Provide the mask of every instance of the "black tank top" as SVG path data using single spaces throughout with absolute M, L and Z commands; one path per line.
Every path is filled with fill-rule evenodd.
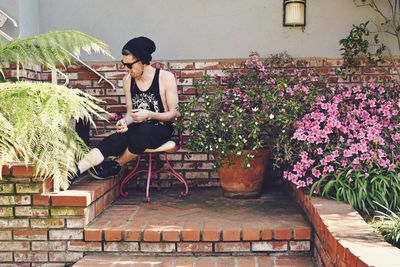
M 132 105 L 133 109 L 144 109 L 159 113 L 165 112 L 163 105 L 160 94 L 159 77 L 160 69 L 156 69 L 155 74 L 149 89 L 145 91 L 141 91 L 138 87 L 134 78 L 131 78 L 131 87 Z M 151 120 L 146 122 L 151 122 L 157 124 L 165 124 L 169 125 L 172 122 L 165 123 Z

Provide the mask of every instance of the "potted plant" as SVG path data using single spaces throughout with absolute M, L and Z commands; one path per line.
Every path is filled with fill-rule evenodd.
M 283 152 L 285 152 L 285 140 L 290 134 L 290 127 L 296 119 L 300 117 L 314 100 L 319 83 L 319 77 L 311 70 L 306 68 L 305 62 L 296 61 L 285 54 L 274 55 L 264 60 L 260 58 L 258 54 L 253 53 L 244 63 L 242 68 L 229 68 L 224 70 L 224 75 L 215 77 L 205 76 L 196 83 L 197 95 L 180 105 L 181 118 L 179 124 L 182 130 L 187 134 L 186 145 L 189 150 L 199 152 L 212 153 L 215 160 L 214 166 L 218 171 L 222 188 L 225 196 L 232 197 L 255 197 L 260 195 L 263 182 L 266 163 L 271 153 L 283 161 Z

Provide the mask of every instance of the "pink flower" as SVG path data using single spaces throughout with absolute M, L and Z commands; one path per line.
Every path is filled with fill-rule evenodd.
M 321 174 L 320 170 L 319 170 L 315 168 L 313 169 L 312 170 L 312 175 L 317 178 L 318 178 L 322 175 Z

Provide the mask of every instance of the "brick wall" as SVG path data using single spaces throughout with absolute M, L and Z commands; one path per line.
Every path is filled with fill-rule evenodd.
M 48 193 L 53 187 L 52 181 L 34 177 L 34 170 L 33 166 L 17 165 L 11 167 L 3 166 L 2 171 L 3 179 L 0 180 L 0 263 L 10 263 L 23 264 L 20 266 L 30 266 L 30 263 L 52 263 L 56 266 L 64 266 L 64 263 L 76 261 L 83 257 L 84 251 L 91 251 L 92 247 L 101 246 L 98 242 L 84 243 L 84 227 L 114 201 L 119 195 L 118 181 L 120 177 L 105 181 L 91 182 L 78 182 L 79 186 L 74 185 L 70 190 L 56 194 Z
M 349 204 L 337 201 L 314 196 L 312 198 L 294 185 L 288 182 L 284 184 L 287 191 L 299 205 L 310 222 L 313 229 L 312 237 L 313 247 L 313 253 L 318 266 L 334 266 L 353 267 L 382 266 L 398 266 L 400 261 L 400 253 L 399 249 L 384 241 L 383 237 L 374 230 L 371 225 L 367 224 L 361 216 Z
M 68 75 L 70 80 L 69 87 L 79 88 L 88 93 L 104 101 L 103 107 L 110 112 L 125 113 L 125 99 L 122 87 L 122 78 L 125 73 L 118 63 L 114 62 L 106 62 L 104 63 L 94 63 L 90 66 L 109 79 L 116 87 L 116 91 L 105 81 L 98 82 L 100 77 L 83 66 L 77 66 L 73 65 L 66 67 L 60 67 L 59 69 Z M 153 64 L 155 66 L 172 71 L 176 75 L 180 101 L 184 101 L 190 95 L 194 95 L 196 92 L 193 86 L 195 80 L 200 78 L 203 74 L 216 75 L 221 75 L 223 68 L 240 68 L 245 60 L 239 59 L 227 60 L 191 61 L 160 61 Z M 388 60 L 384 60 L 376 67 L 370 67 L 363 63 L 355 69 L 355 73 L 348 80 L 344 80 L 336 75 L 336 69 L 340 67 L 343 62 L 341 59 L 333 58 L 308 58 L 306 59 L 310 63 L 308 67 L 316 70 L 326 78 L 327 82 L 331 84 L 340 83 L 359 83 L 371 80 L 382 81 L 397 73 Z M 217 173 L 212 169 L 212 156 L 207 154 L 195 153 L 187 154 L 184 148 L 177 153 L 171 155 L 171 161 L 176 169 L 187 179 L 190 186 L 219 186 L 218 177 Z M 107 122 L 96 120 L 97 130 L 91 129 L 91 145 L 94 145 L 115 130 L 115 122 Z M 51 71 L 44 69 L 39 73 L 36 68 L 32 67 L 22 75 L 28 79 L 50 81 L 51 77 Z M 178 181 L 170 180 L 168 176 L 161 174 L 160 179 L 156 186 L 167 187 L 178 185 Z M 8 77 L 15 76 L 15 70 L 9 70 L 5 73 Z M 63 84 L 62 76 L 58 74 L 59 80 L 59 84 Z M 137 185 L 143 186 L 143 179 L 139 179 Z M 400 62 L 399 58 L 396 62 Z

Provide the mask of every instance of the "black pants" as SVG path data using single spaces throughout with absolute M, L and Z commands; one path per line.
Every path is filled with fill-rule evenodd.
M 153 149 L 158 147 L 164 143 L 170 140 L 172 135 L 173 131 L 172 125 L 163 125 L 158 123 L 148 122 L 143 122 L 141 123 L 134 123 L 128 126 L 128 131 L 124 133 L 116 133 L 112 134 L 101 141 L 97 147 L 101 152 L 105 158 L 109 156 L 119 156 L 128 148 L 129 152 L 135 154 L 139 154 L 143 153 L 146 148 Z

